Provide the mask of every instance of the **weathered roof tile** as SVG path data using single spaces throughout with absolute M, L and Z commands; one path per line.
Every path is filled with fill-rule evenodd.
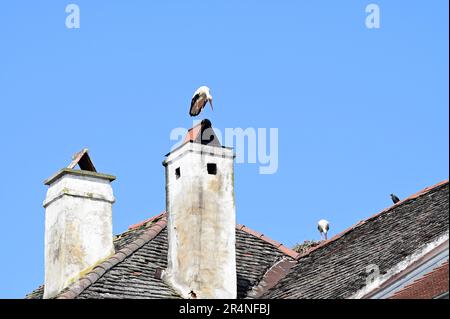
M 366 271 L 368 265 L 376 265 L 379 269 L 381 274 L 385 274 L 402 261 L 427 245 L 444 236 L 448 237 L 449 221 L 448 207 L 449 186 L 447 181 L 424 190 L 361 222 L 320 245 L 297 257 L 298 263 L 292 268 L 290 273 L 264 295 L 263 298 L 349 298 L 365 286 L 368 275 Z
M 341 233 L 302 254 L 296 252 L 271 239 L 240 224 L 236 225 L 236 258 L 238 298 L 254 297 L 271 298 L 347 298 L 365 286 L 367 277 L 366 269 L 368 265 L 375 264 L 379 267 L 381 273 L 385 273 L 426 244 L 434 241 L 439 237 L 448 233 L 448 180 L 435 186 L 426 189 L 353 226 Z M 126 232 L 116 237 L 114 243 L 117 253 L 96 266 L 82 278 L 60 294 L 57 298 L 181 298 L 156 275 L 167 267 L 167 257 L 168 245 L 165 213 L 133 226 Z M 28 298 L 43 298 L 43 285 L 26 297 Z
M 96 266 L 87 274 L 77 282 L 61 293 L 57 298 L 168 298 L 181 298 L 156 275 L 156 273 L 167 267 L 167 254 L 168 248 L 166 222 L 165 215 L 159 215 L 160 219 L 138 224 L 123 234 L 116 237 L 115 247 L 119 250 L 114 255 Z M 246 227 L 245 230 L 236 229 L 238 298 L 244 298 L 254 285 L 258 284 L 268 269 L 276 262 L 282 258 L 290 258 L 288 254 L 283 253 L 283 249 L 278 249 L 278 243 Z M 38 290 L 26 297 L 30 298 L 42 298 L 43 290 L 41 286 Z M 287 252 L 292 253 L 286 248 Z

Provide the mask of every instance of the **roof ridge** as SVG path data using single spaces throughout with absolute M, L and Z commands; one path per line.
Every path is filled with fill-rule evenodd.
M 284 257 L 279 260 L 274 262 L 266 271 L 257 283 L 249 290 L 247 294 L 247 298 L 258 299 L 262 297 L 265 293 L 274 287 L 291 272 L 291 269 L 297 264 L 297 260 L 292 260 Z
M 270 244 L 279 250 L 286 255 L 294 259 L 298 258 L 300 254 L 293 250 L 274 240 L 269 237 L 268 237 L 263 234 L 253 230 L 242 224 L 236 224 L 236 229 L 244 231 L 249 234 L 254 236 Z
M 147 229 L 134 240 L 126 245 L 114 254 L 95 266 L 88 272 L 82 276 L 75 282 L 68 286 L 66 290 L 55 297 L 57 299 L 73 299 L 81 294 L 85 290 L 99 279 L 109 270 L 116 265 L 124 260 L 147 243 L 156 237 L 167 225 L 167 220 L 164 215 L 162 218 L 156 221 Z
M 307 256 L 316 250 L 321 248 L 337 240 L 350 232 L 356 228 L 368 222 L 369 221 L 378 217 L 382 214 L 392 210 L 393 209 L 412 200 L 422 196 L 444 185 L 449 183 L 449 180 L 447 179 L 431 186 L 429 186 L 415 193 L 400 201 L 365 219 L 361 220 L 357 223 L 349 227 L 343 231 L 335 235 L 330 239 L 325 241 L 301 254 L 298 253 L 297 260 L 303 257 Z
M 158 220 L 167 216 L 167 213 L 164 211 L 158 215 L 151 217 L 135 224 L 130 225 L 128 228 L 128 230 L 123 233 L 118 235 L 119 236 L 131 230 L 135 230 L 135 229 L 145 225 L 146 224 L 153 221 Z

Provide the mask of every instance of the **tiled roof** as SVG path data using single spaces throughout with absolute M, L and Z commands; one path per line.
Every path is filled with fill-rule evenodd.
M 423 276 L 401 290 L 395 293 L 390 299 L 431 299 L 439 296 L 449 291 L 449 265 L 448 261 Z
M 448 233 L 449 227 L 448 201 L 449 191 L 448 180 L 422 191 L 398 203 L 360 223 L 298 257 L 298 262 L 287 276 L 261 297 L 266 298 L 348 298 L 366 286 L 366 281 L 368 277 L 367 266 L 376 265 L 383 276 L 391 269 L 426 245 L 431 243 Z
M 403 267 L 393 275 L 388 278 L 375 288 L 373 289 L 366 289 L 366 293 L 361 297 L 365 299 L 384 299 L 389 298 L 397 291 L 402 289 L 417 278 L 417 273 L 422 273 L 426 269 L 431 270 L 434 268 L 429 268 L 438 265 L 443 259 L 448 258 L 449 242 L 448 235 L 447 239 L 439 241 L 439 242 L 427 247 L 430 249 L 423 250 L 421 256 L 416 256 L 416 258 L 410 258 L 410 262 L 404 267 Z
M 68 295 L 62 294 L 58 298 L 98 299 L 109 298 L 180 298 L 177 293 L 164 283 L 161 279 L 156 276 L 157 270 L 166 268 L 167 264 L 166 254 L 168 247 L 166 237 L 166 219 L 164 218 L 156 222 L 152 223 L 149 227 L 145 227 L 141 234 L 129 244 L 120 250 L 116 255 L 123 251 L 127 256 L 121 260 L 123 256 L 120 256 L 119 262 L 108 269 L 101 277 L 95 278 L 92 284 L 79 294 L 75 295 Z M 132 246 L 136 244 L 136 249 Z
M 264 236 L 255 236 L 256 232 L 250 232 L 250 229 L 246 227 L 239 229 L 240 224 L 236 230 L 236 256 L 237 272 L 238 298 L 245 298 L 250 290 L 259 283 L 259 282 L 270 268 L 278 261 L 286 258 L 292 261 L 291 256 L 296 253 L 282 245 L 280 246 L 274 245 L 275 242 Z
M 115 238 L 116 254 L 96 266 L 89 272 L 57 296 L 57 298 L 162 298 L 181 298 L 156 275 L 157 270 L 165 269 L 167 265 L 167 252 L 168 248 L 166 222 L 166 214 L 161 214 L 144 222 L 131 226 L 129 230 Z M 255 232 L 242 225 L 237 225 L 236 230 L 236 251 L 238 298 L 245 298 L 250 290 L 259 283 L 268 269 L 279 260 L 286 259 L 293 260 L 290 256 L 296 256 L 295 252 L 263 235 Z M 27 298 L 42 298 L 43 294 L 42 286 L 27 296 Z
M 448 236 L 448 203 L 449 189 L 448 180 L 411 196 L 404 200 L 361 222 L 304 253 L 300 254 L 265 236 L 242 225 L 236 225 L 236 242 L 238 298 L 349 298 L 366 286 L 367 266 L 376 264 L 382 276 L 416 252 L 444 235 Z M 158 270 L 167 268 L 167 239 L 166 216 L 164 213 L 133 226 L 129 230 L 115 238 L 116 254 L 98 265 L 58 296 L 62 298 L 179 298 L 176 293 L 155 275 Z M 30 293 L 26 298 L 42 298 L 43 286 Z

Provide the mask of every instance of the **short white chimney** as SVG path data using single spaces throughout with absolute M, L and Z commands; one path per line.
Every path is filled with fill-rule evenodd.
M 44 182 L 49 186 L 44 204 L 45 212 L 45 277 L 44 298 L 51 298 L 55 296 L 85 272 L 106 258 L 114 253 L 112 230 L 112 205 L 115 201 L 110 183 L 115 180 L 115 176 L 97 173 L 88 154 L 89 150 L 85 149 L 75 155 L 69 167 L 61 170 Z M 81 170 L 74 169 L 77 164 Z
M 164 280 L 185 298 L 214 299 L 236 299 L 237 292 L 235 241 L 234 161 L 234 155 L 233 150 L 221 146 L 208 120 L 203 120 L 200 124 L 190 130 L 183 145 L 169 154 L 164 162 L 166 177 L 166 207 L 168 214 L 168 238 L 169 242 L 168 261 L 168 266 L 162 275 Z

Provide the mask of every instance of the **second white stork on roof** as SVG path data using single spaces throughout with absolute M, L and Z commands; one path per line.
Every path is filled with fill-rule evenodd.
M 323 219 L 318 222 L 318 229 L 320 233 L 322 239 L 322 236 L 324 236 L 324 239 L 327 240 L 327 235 L 329 228 L 329 222 L 327 220 Z
M 195 116 L 199 115 L 202 110 L 209 101 L 212 110 L 213 110 L 212 95 L 211 97 L 210 89 L 206 86 L 201 86 L 201 87 L 197 89 L 192 98 L 190 112 L 189 111 L 190 116 Z

